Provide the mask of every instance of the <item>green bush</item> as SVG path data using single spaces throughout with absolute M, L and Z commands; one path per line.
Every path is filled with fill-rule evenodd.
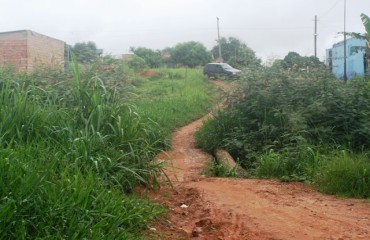
M 283 70 L 275 66 L 270 68 L 256 69 L 245 69 L 243 77 L 240 82 L 241 93 L 230 98 L 227 107 L 206 123 L 196 134 L 197 144 L 209 152 L 213 152 L 216 148 L 221 147 L 229 151 L 232 156 L 240 162 L 243 167 L 260 177 L 276 177 L 285 180 L 295 180 L 313 182 L 316 176 L 323 173 L 317 169 L 325 162 L 321 155 L 325 155 L 336 149 L 341 148 L 360 153 L 370 147 L 370 84 L 363 78 L 354 79 L 345 84 L 319 69 L 309 73 L 297 71 L 293 72 Z
M 370 146 L 370 124 L 369 120 L 370 109 L 369 84 L 361 79 L 353 80 L 346 85 L 339 81 L 330 79 L 296 78 L 290 75 L 268 78 L 274 76 L 267 71 L 257 79 L 248 79 L 244 87 L 243 97 L 238 96 L 231 100 L 228 108 L 216 117 L 229 125 L 217 125 L 216 133 L 220 131 L 226 135 L 220 144 L 226 147 L 238 157 L 255 161 L 255 156 L 250 156 L 252 152 L 262 153 L 267 149 L 280 150 L 287 147 L 297 147 L 302 144 L 334 143 L 358 150 L 365 149 Z

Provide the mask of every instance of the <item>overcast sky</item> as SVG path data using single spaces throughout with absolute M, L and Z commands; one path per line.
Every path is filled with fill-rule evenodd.
M 234 36 L 240 39 L 256 52 L 257 56 L 264 59 L 283 57 L 290 51 L 294 51 L 306 56 L 314 54 L 314 16 L 318 15 L 318 56 L 321 60 L 325 55 L 325 49 L 344 38 L 337 32 L 343 32 L 344 0 L 131 0 L 0 0 L 0 32 L 28 29 L 62 40 L 72 45 L 78 42 L 94 41 L 106 53 L 116 55 L 129 52 L 129 48 L 142 46 L 153 49 L 162 49 L 166 47 L 172 47 L 181 42 L 192 41 L 198 41 L 202 43 L 209 49 L 217 44 L 217 16 L 220 20 L 220 35 L 224 37 Z M 370 16 L 370 0 L 347 0 L 347 31 L 365 32 L 359 14 L 364 13 Z

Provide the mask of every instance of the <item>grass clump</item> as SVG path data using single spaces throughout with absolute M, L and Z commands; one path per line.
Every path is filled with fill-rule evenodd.
M 210 177 L 224 177 L 229 178 L 227 177 L 234 178 L 239 177 L 238 170 L 238 166 L 236 165 L 235 167 L 231 167 L 225 163 L 226 162 L 222 159 L 218 159 L 217 161 L 214 159 L 206 162 L 204 171 L 203 169 L 202 171 L 202 175 L 203 174 Z
M 368 154 L 361 154 L 349 153 L 345 151 L 342 151 L 332 156 L 323 167 L 321 174 L 318 175 L 315 180 L 315 185 L 322 191 L 329 194 L 335 194 L 348 197 L 369 198 L 370 196 L 370 162 Z

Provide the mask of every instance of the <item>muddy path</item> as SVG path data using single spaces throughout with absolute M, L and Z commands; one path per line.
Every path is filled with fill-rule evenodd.
M 158 161 L 164 161 L 166 166 L 165 171 L 173 185 L 164 183 L 160 189 L 149 193 L 150 199 L 165 205 L 169 208 L 168 216 L 155 225 L 151 239 L 215 239 L 219 240 L 268 239 L 328 239 L 332 240 L 357 239 L 370 239 L 370 203 L 363 200 L 349 199 L 341 199 L 331 196 L 324 195 L 301 183 L 284 183 L 274 180 L 240 179 L 209 178 L 201 174 L 201 170 L 205 167 L 205 162 L 210 160 L 211 156 L 195 147 L 194 133 L 209 115 L 177 130 L 172 137 L 172 149 L 157 156 Z M 215 82 L 222 88 L 230 87 L 221 82 Z

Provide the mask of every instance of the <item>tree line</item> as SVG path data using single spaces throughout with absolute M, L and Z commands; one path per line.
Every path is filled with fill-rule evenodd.
M 234 37 L 222 37 L 218 43 L 209 50 L 200 42 L 192 41 L 179 43 L 172 47 L 168 47 L 161 50 L 156 50 L 144 47 L 131 47 L 130 50 L 134 55 L 128 60 L 128 65 L 134 69 L 142 69 L 147 67 L 152 68 L 156 68 L 164 66 L 180 66 L 191 67 L 202 66 L 209 62 L 216 61 L 220 58 L 218 49 L 220 44 L 222 51 L 222 60 L 236 68 L 257 67 L 261 67 L 261 60 L 256 56 L 255 52 L 242 41 Z M 70 60 L 70 50 L 74 53 L 78 62 L 86 64 L 95 62 L 100 56 L 102 52 L 93 41 L 77 43 L 74 46 L 66 45 L 65 50 L 66 60 Z M 276 59 L 271 65 L 288 69 L 301 69 L 308 68 L 323 67 L 323 63 L 317 58 L 313 56 L 308 57 L 302 56 L 295 52 L 290 52 L 282 59 Z M 361 14 L 361 19 L 364 25 L 366 34 L 354 33 L 344 33 L 352 37 L 370 40 L 370 19 L 366 14 Z
M 192 68 L 197 66 L 201 66 L 213 61 L 217 61 L 219 57 L 218 45 L 216 45 L 209 51 L 202 43 L 194 41 L 179 43 L 173 47 L 168 47 L 162 50 L 155 50 L 144 47 L 131 47 L 130 50 L 133 54 L 127 61 L 130 68 L 138 70 L 146 68 L 158 68 L 164 66 L 169 66 L 174 67 L 179 66 L 183 66 Z M 258 58 L 253 50 L 240 40 L 234 37 L 222 38 L 220 40 L 223 61 L 228 63 L 234 67 L 242 69 L 246 67 L 261 67 L 262 60 Z M 317 58 L 313 56 L 302 56 L 295 52 L 290 52 L 282 59 L 275 59 L 272 64 L 273 67 L 296 70 L 300 70 L 310 68 L 324 67 L 324 64 Z M 94 42 L 84 42 L 82 43 L 77 43 L 73 46 L 66 46 L 66 58 L 70 55 L 69 51 L 73 52 L 76 56 L 77 61 L 84 64 L 92 63 L 99 59 L 101 52 Z
M 205 65 L 205 64 L 219 59 L 218 50 L 218 44 L 214 46 L 211 50 L 208 50 L 202 43 L 194 41 L 187 42 L 179 43 L 172 47 L 168 47 L 161 50 L 156 50 L 144 47 L 131 47 L 130 50 L 134 55 L 127 61 L 131 68 L 143 68 L 147 67 L 152 68 L 156 68 L 164 66 L 178 66 L 193 67 Z M 240 68 L 248 66 L 251 67 L 261 65 L 261 60 L 256 56 L 255 52 L 240 40 L 234 37 L 224 37 L 220 39 L 220 43 L 222 50 L 222 60 L 229 63 L 235 67 Z M 99 59 L 101 52 L 95 43 L 90 41 L 88 42 L 76 43 L 74 46 L 66 45 L 66 58 L 68 59 L 71 51 L 76 55 L 77 61 L 84 64 L 92 63 Z

